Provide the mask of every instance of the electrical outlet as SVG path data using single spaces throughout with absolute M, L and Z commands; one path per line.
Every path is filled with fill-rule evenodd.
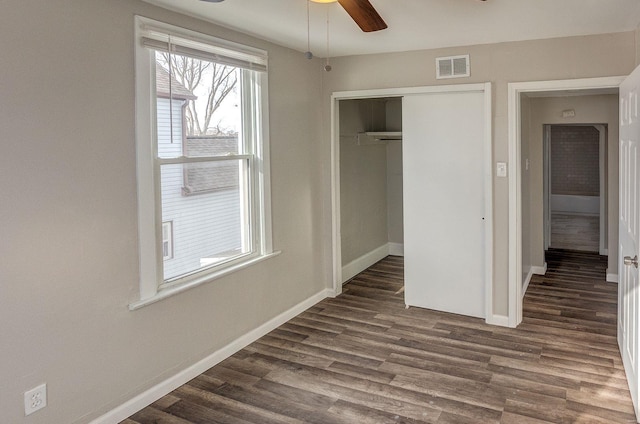
M 43 408 L 47 405 L 47 401 L 46 384 L 43 384 L 25 392 L 24 397 L 25 415 L 29 415 Z

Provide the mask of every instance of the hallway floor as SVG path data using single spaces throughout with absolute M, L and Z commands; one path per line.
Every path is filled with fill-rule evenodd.
M 599 216 L 591 216 L 567 214 L 553 213 L 551 216 L 551 247 L 557 249 L 566 249 L 591 252 L 599 252 L 599 243 L 600 237 L 599 224 Z

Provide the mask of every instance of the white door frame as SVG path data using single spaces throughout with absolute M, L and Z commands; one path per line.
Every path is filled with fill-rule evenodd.
M 599 255 L 608 255 L 606 240 L 607 217 L 605 213 L 608 196 L 607 187 L 605 179 L 606 149 L 606 140 L 607 132 L 604 124 L 579 123 L 565 124 L 571 126 L 590 126 L 595 128 L 599 134 L 599 237 Z M 543 218 L 544 234 L 544 249 L 546 250 L 550 247 L 551 241 L 551 189 L 550 185 L 551 177 L 551 163 L 550 144 L 551 140 L 550 131 L 552 126 L 564 124 L 549 123 L 551 124 L 544 124 L 543 135 L 543 144 L 544 164 L 543 181 L 544 214 Z
M 521 122 L 519 98 L 522 93 L 567 91 L 572 92 L 586 90 L 613 88 L 618 88 L 626 77 L 619 76 L 617 77 L 607 77 L 580 79 L 524 82 L 508 84 L 508 122 L 509 136 L 508 140 L 509 160 L 509 261 L 508 286 L 509 298 L 508 319 L 510 327 L 516 327 L 522 320 L 522 218 L 521 195 L 521 137 L 520 130 Z
M 493 205 L 492 156 L 492 98 L 491 83 L 481 83 L 477 84 L 466 84 L 379 89 L 333 92 L 331 98 L 331 178 L 332 220 L 332 250 L 333 292 L 335 296 L 342 292 L 342 268 L 340 208 L 340 154 L 339 101 L 343 100 L 388 97 L 401 97 L 405 95 L 431 93 L 478 92 L 483 92 L 485 101 L 485 131 L 484 135 L 485 189 L 485 216 L 491 218 L 485 220 L 485 245 L 486 253 L 485 292 L 486 322 L 492 324 L 507 325 L 506 321 L 494 316 L 493 309 Z

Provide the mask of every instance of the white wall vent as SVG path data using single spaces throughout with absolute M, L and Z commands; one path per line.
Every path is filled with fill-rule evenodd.
M 460 55 L 458 56 L 440 57 L 436 59 L 436 79 L 470 77 L 469 55 Z

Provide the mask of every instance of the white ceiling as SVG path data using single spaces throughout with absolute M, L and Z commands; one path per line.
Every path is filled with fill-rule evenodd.
M 317 56 L 326 57 L 327 13 L 330 21 L 329 56 L 339 56 L 402 51 L 580 35 L 618 32 L 634 30 L 640 22 L 640 0 L 489 0 L 485 2 L 474 0 L 370 0 L 390 28 L 374 33 L 363 33 L 350 18 L 338 3 L 326 4 L 310 3 L 311 51 Z M 144 0 L 150 3 L 216 23 L 302 52 L 307 51 L 307 0 L 226 0 L 220 3 L 209 3 L 198 0 Z

